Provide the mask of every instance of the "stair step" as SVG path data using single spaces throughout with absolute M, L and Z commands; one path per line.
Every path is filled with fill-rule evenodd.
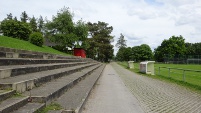
M 1 101 L 5 100 L 13 95 L 16 91 L 12 90 L 8 91 L 9 90 L 0 90 L 0 101 Z
M 84 69 L 80 71 L 78 71 L 67 76 L 65 76 L 55 80 L 42 85 L 42 86 L 32 89 L 30 93 L 29 91 L 27 91 L 23 94 L 28 96 L 31 92 L 31 94 L 32 97 L 34 102 L 48 102 L 48 103 L 54 99 L 59 97 L 60 96 L 65 92 L 71 87 L 78 83 L 82 79 L 89 74 L 94 70 L 98 68 L 101 64 L 98 65 L 89 67 Z
M 5 100 L 0 103 L 0 113 L 8 113 L 13 111 L 23 106 L 28 103 L 28 97 L 24 97 L 18 96 L 20 97 L 15 97 L 9 98 Z
M 62 68 L 53 70 L 44 71 L 33 73 L 25 74 L 20 76 L 12 77 L 4 79 L 0 79 L 0 88 L 3 89 L 7 89 L 12 88 L 12 89 L 17 91 L 18 92 L 23 92 L 27 90 L 29 90 L 35 87 L 37 87 L 44 83 L 52 80 L 66 75 L 77 71 L 82 69 L 85 68 L 95 65 L 97 63 L 91 63 L 82 65 L 76 66 L 74 66 L 66 68 Z
M 79 59 L 73 59 L 67 58 L 69 59 L 31 59 L 25 58 L 27 59 L 23 58 L 0 58 L 0 66 L 4 66 L 5 64 L 5 66 L 12 65 L 22 65 L 37 64 L 44 64 L 59 63 L 63 63 L 76 62 L 80 62 L 83 60 Z
M 105 66 L 106 65 L 103 65 L 97 69 L 87 77 L 83 80 L 77 84 L 77 85 L 70 89 L 55 101 L 54 102 L 59 104 L 64 108 L 66 108 L 62 111 L 68 111 L 72 110 L 73 113 L 75 111 L 76 113 L 81 112 L 81 110 L 89 95 L 93 87 L 100 76 Z M 52 113 L 56 113 L 58 111 L 51 111 Z
M 32 102 L 28 103 L 24 106 L 20 108 L 13 112 L 14 113 L 33 113 L 39 111 L 45 107 L 45 103 L 30 103 Z
M 43 64 L 27 65 L 20 65 L 4 66 L 0 66 L 0 78 L 4 78 L 16 76 L 23 74 L 32 73 L 42 71 L 51 70 L 61 68 L 73 66 L 77 65 L 86 64 L 85 62 L 76 62 L 72 63 L 63 63 L 47 64 Z

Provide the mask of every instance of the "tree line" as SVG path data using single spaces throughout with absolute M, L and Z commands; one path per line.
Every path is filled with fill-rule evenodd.
M 120 34 L 120 36 L 115 46 L 119 48 L 119 49 L 116 55 L 115 59 L 119 61 L 127 61 L 131 60 L 137 62 L 142 61 L 149 60 L 153 59 L 153 54 L 151 48 L 150 49 L 149 45 L 145 44 L 139 45 L 141 46 L 127 47 L 126 42 L 125 38 L 124 40 L 124 35 L 122 34 Z
M 190 56 L 196 55 L 200 55 L 201 53 L 201 43 L 193 43 L 185 42 L 185 40 L 181 35 L 179 36 L 173 36 L 168 39 L 163 40 L 161 44 L 156 48 L 155 48 L 153 52 L 152 51 L 148 44 L 143 44 L 139 46 L 129 47 L 127 47 L 126 42 L 126 41 L 124 38 L 123 34 L 120 34 L 120 36 L 117 42 L 116 47 L 120 48 L 119 49 L 116 55 L 115 59 L 119 61 L 128 61 L 130 60 L 138 62 L 143 61 L 150 60 L 154 60 L 158 62 L 165 62 L 168 56 L 168 59 L 178 58 L 178 56 L 185 56 L 192 55 Z
M 160 46 L 159 46 L 155 49 L 154 50 L 154 57 L 156 61 L 161 62 L 165 62 L 166 57 L 168 57 L 170 59 L 178 58 L 178 56 L 189 56 L 187 55 L 191 56 L 200 55 L 201 53 L 201 44 L 200 42 L 196 43 L 193 43 L 185 42 L 185 38 L 184 37 L 180 35 L 181 36 L 173 36 L 168 39 L 163 40 L 163 41 Z
M 30 18 L 26 12 L 25 10 L 20 16 L 20 20 L 17 19 L 17 17 L 13 17 L 12 13 L 8 14 L 6 18 L 2 21 L 0 23 L 0 34 L 11 37 L 16 38 L 27 41 L 38 41 L 40 40 L 37 38 L 42 36 L 41 41 L 45 39 L 49 40 L 53 44 L 53 48 L 57 49 L 61 51 L 65 52 L 69 51 L 74 48 L 82 48 L 86 50 L 87 56 L 88 58 L 92 58 L 97 60 L 106 62 L 113 58 L 113 45 L 110 43 L 112 42 L 114 37 L 111 34 L 112 30 L 113 32 L 113 27 L 111 26 L 107 23 L 99 21 L 96 23 L 87 22 L 87 23 L 81 19 L 76 22 L 73 22 L 73 18 L 74 14 L 70 12 L 69 8 L 64 7 L 57 12 L 57 14 L 52 17 L 52 20 L 43 19 L 42 15 L 38 18 L 35 18 L 34 16 Z M 30 38 L 30 36 L 32 36 L 32 40 Z M 31 34 L 36 33 L 33 35 Z

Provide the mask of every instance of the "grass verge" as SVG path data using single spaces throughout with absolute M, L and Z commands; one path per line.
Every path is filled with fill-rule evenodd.
M 20 40 L 18 39 L 5 36 L 0 36 L 0 46 L 10 48 L 18 49 L 27 50 L 39 52 L 51 53 L 52 54 L 68 55 L 70 55 L 65 53 L 64 53 L 56 50 L 50 47 L 46 46 L 44 46 L 40 47 L 30 43 L 31 42 Z
M 134 63 L 134 67 L 136 68 L 132 69 L 129 69 L 127 63 L 128 62 L 117 62 L 118 64 L 127 69 L 138 74 L 139 75 L 146 76 L 151 78 L 160 80 L 162 81 L 174 83 L 185 87 L 192 90 L 197 92 L 201 94 L 201 85 L 193 83 L 193 81 L 191 82 L 185 82 L 181 80 L 177 79 L 176 79 L 173 77 L 171 77 L 171 78 L 165 75 L 166 74 L 168 73 L 163 73 L 160 75 L 157 74 L 153 76 L 151 75 L 143 74 L 139 72 L 139 63 Z M 155 72 L 157 71 L 156 69 L 159 69 L 157 68 L 162 65 L 159 64 L 155 64 Z M 170 67 L 171 65 L 174 67 L 179 67 L 177 66 L 182 67 L 178 65 L 175 66 L 174 64 L 169 65 L 165 65 Z M 193 67 L 195 66 L 185 66 L 184 64 L 184 67 L 192 67 L 189 69 L 194 69 Z M 196 78 L 192 80 L 196 80 L 201 82 L 201 79 L 197 79 L 197 77 L 194 77 Z M 198 66 L 197 67 L 196 69 L 201 67 L 197 65 L 194 67 Z M 163 67 L 164 65 L 162 63 Z

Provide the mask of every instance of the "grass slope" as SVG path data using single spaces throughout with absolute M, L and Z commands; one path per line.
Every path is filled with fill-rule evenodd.
M 68 54 L 58 51 L 50 47 L 44 46 L 40 47 L 30 43 L 30 42 L 17 39 L 9 37 L 4 36 L 0 36 L 0 46 L 5 47 L 18 49 L 27 50 L 41 52 L 56 54 L 64 55 L 68 55 Z

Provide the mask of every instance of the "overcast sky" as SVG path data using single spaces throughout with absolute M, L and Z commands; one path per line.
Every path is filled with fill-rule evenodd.
M 0 21 L 7 17 L 6 15 L 10 13 L 19 18 L 22 12 L 26 11 L 29 17 L 35 16 L 37 18 L 41 15 L 49 20 L 52 20 L 52 15 L 56 15 L 57 11 L 65 6 L 70 8 L 74 13 L 74 20 L 75 22 L 81 18 L 85 21 L 96 22 L 100 21 L 105 22 L 109 24 L 109 26 L 113 26 L 114 29 L 112 33 L 115 37 L 114 46 L 121 33 L 122 33 L 127 41 L 127 46 L 129 47 L 138 46 L 142 44 L 148 44 L 152 49 L 152 50 L 161 44 L 162 41 L 169 38 L 174 35 L 177 36 L 182 35 L 186 40 L 184 41 L 193 43 L 197 42 L 201 42 L 201 0 L 1 0 L 0 5 Z M 115 54 L 117 50 L 115 47 Z

